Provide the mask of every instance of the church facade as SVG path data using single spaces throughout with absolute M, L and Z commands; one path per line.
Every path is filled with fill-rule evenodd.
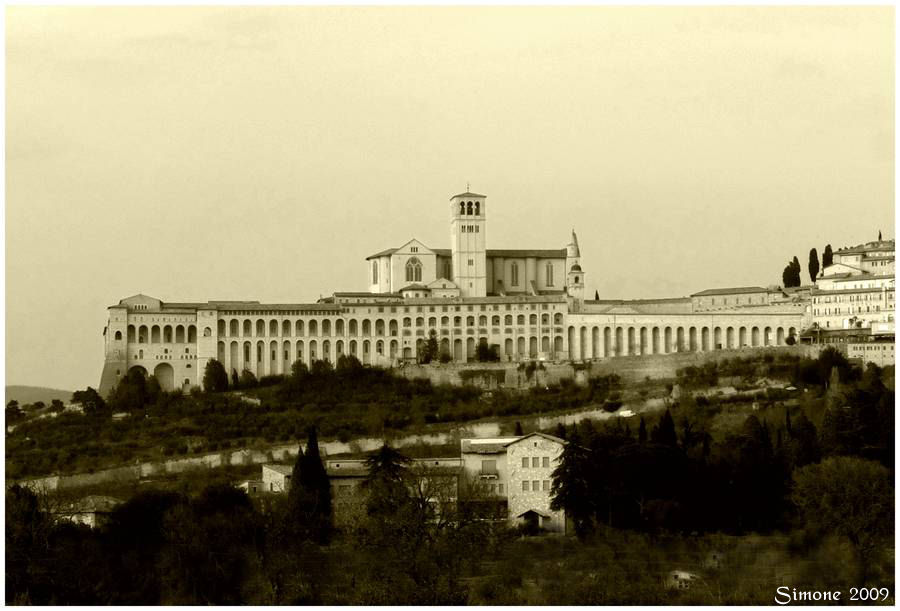
M 335 360 L 345 353 L 371 366 L 390 366 L 414 361 L 433 330 L 441 349 L 456 362 L 473 361 L 478 343 L 496 346 L 502 361 L 536 360 L 577 361 L 629 355 L 642 355 L 784 344 L 804 327 L 808 316 L 806 303 L 773 304 L 694 312 L 690 298 L 623 301 L 584 300 L 585 279 L 578 240 L 573 230 L 569 244 L 559 249 L 487 249 L 487 197 L 469 191 L 450 198 L 450 249 L 431 248 L 415 239 L 365 258 L 365 272 L 369 280 L 367 292 L 338 292 L 315 303 L 265 304 L 254 301 L 165 302 L 139 293 L 108 308 L 109 318 L 104 330 L 105 360 L 99 390 L 105 396 L 133 367 L 157 378 L 164 389 L 200 387 L 208 360 L 217 358 L 229 373 L 251 370 L 257 377 L 289 373 L 293 361 Z

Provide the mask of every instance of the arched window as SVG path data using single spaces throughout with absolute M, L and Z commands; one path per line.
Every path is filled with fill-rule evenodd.
M 204 337 L 210 337 L 211 335 L 211 328 L 209 327 L 205 327 L 203 333 Z
M 377 285 L 378 281 L 378 270 L 377 261 L 373 261 L 372 264 L 372 283 Z
M 553 264 L 548 262 L 546 266 L 546 284 L 548 287 L 554 285 L 553 278 Z
M 115 335 L 115 339 L 117 340 L 121 340 L 122 339 L 122 335 L 121 331 L 116 331 Z
M 469 201 L 468 203 L 467 201 L 467 215 L 472 215 L 473 213 L 473 202 Z
M 513 262 L 511 265 L 511 286 L 518 286 L 519 282 L 519 267 L 517 262 Z
M 476 216 L 480 214 L 480 202 L 477 202 L 476 200 L 475 205 L 475 212 L 474 212 Z
M 418 282 L 422 280 L 422 265 L 418 258 L 412 257 L 406 262 L 406 280 L 410 282 Z
M 460 202 L 460 209 L 459 213 L 460 215 L 464 215 L 465 213 L 465 202 Z

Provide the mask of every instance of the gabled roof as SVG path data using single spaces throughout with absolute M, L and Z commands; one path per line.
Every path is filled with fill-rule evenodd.
M 401 293 L 405 291 L 412 290 L 431 290 L 426 286 L 418 283 L 414 283 L 401 288 L 400 291 Z
M 438 278 L 427 285 L 430 289 L 438 288 L 443 289 L 459 289 L 458 285 L 451 280 L 444 278 Z M 442 285 L 447 285 L 445 286 L 440 286 L 439 283 Z
M 563 445 L 567 443 L 567 441 L 563 439 L 556 436 L 540 432 L 534 432 L 525 435 L 506 444 L 508 446 L 515 444 L 535 436 L 543 438 Z
M 486 258 L 496 257 L 515 258 L 558 258 L 565 259 L 568 252 L 564 249 L 486 249 Z M 390 248 L 366 257 L 366 261 L 384 256 L 389 256 L 401 249 L 398 248 Z M 423 247 L 427 248 L 437 256 L 447 257 L 451 257 L 452 253 L 451 249 L 441 248 L 430 248 L 423 245 Z
M 484 198 L 487 196 L 475 193 L 474 193 L 467 191 L 467 192 L 455 195 L 450 198 L 451 200 L 456 198 L 463 197 L 475 197 Z

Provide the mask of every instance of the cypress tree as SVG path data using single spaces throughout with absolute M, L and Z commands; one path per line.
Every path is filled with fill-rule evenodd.
M 654 431 L 653 442 L 663 445 L 676 446 L 678 445 L 674 421 L 668 408 Z
M 808 269 L 811 281 L 814 283 L 818 274 L 820 268 L 818 256 L 816 248 L 812 248 L 809 254 L 809 258 Z
M 319 543 L 327 543 L 330 537 L 332 525 L 332 503 L 329 479 L 320 455 L 316 430 L 313 426 L 310 430 L 305 453 L 300 451 L 292 471 L 291 484 L 288 497 L 289 518 L 297 528 L 296 533 L 300 538 L 310 539 Z
M 833 254 L 831 244 L 827 244 L 823 252 L 822 259 L 822 268 L 824 269 L 833 264 Z
M 522 426 L 520 422 L 516 420 L 515 426 L 515 430 L 514 435 L 517 436 L 523 436 L 524 434 Z
M 594 510 L 590 472 L 589 451 L 580 444 L 580 438 L 577 433 L 577 429 L 574 429 L 560 456 L 558 465 L 552 473 L 551 508 L 556 511 L 563 509 L 573 522 L 576 535 L 582 540 L 592 531 Z
M 645 443 L 648 437 L 646 425 L 644 418 L 641 415 L 639 426 L 638 437 L 639 443 Z

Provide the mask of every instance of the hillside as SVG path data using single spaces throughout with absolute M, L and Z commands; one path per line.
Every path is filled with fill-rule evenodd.
M 16 400 L 21 405 L 29 404 L 41 401 L 48 405 L 53 399 L 58 399 L 64 402 L 70 402 L 73 391 L 41 387 L 18 385 L 6 386 L 6 403 L 12 400 Z

